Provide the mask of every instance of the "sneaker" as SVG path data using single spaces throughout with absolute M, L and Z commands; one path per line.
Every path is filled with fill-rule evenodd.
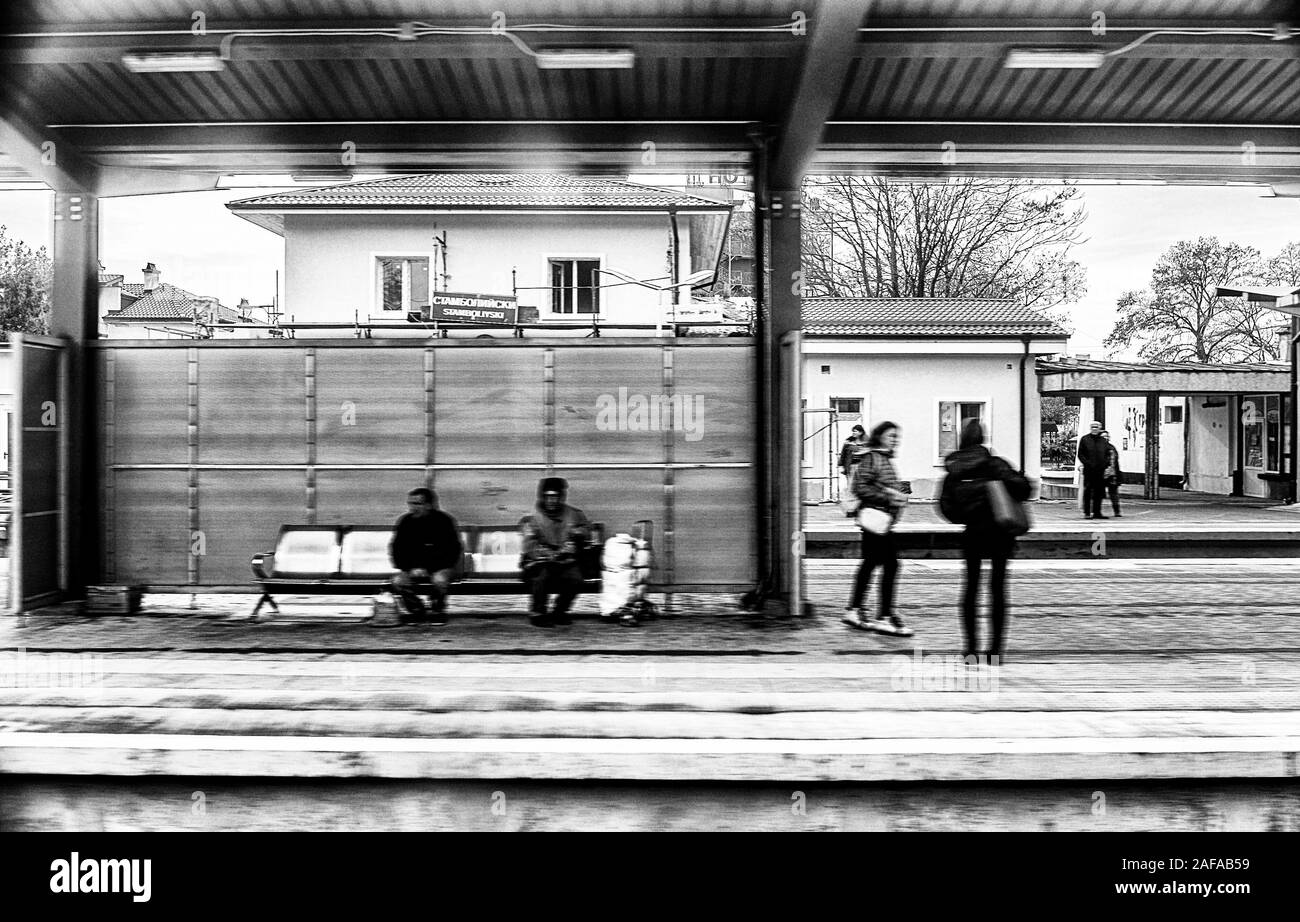
M 624 626 L 633 627 L 639 626 L 640 621 L 635 612 L 627 611 L 618 619 L 620 624 Z
M 893 616 L 890 621 L 892 628 L 892 632 L 895 636 L 906 637 L 913 636 L 914 632 L 899 616 Z
M 858 629 L 867 629 L 868 625 L 863 618 L 860 608 L 845 608 L 844 616 L 841 618 L 842 622 Z
M 546 615 L 531 615 L 528 620 L 532 626 L 542 628 L 549 628 L 554 626 L 554 622 Z
M 889 619 L 878 616 L 873 619 L 864 619 L 863 625 L 866 629 L 886 634 L 892 635 L 896 633 L 895 625 Z
M 438 611 L 431 614 L 425 622 L 436 627 L 445 626 L 450 622 L 444 612 Z

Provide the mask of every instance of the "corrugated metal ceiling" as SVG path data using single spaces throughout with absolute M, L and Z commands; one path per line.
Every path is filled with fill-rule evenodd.
M 642 135 L 672 142 L 684 121 L 725 127 L 711 140 L 679 143 L 685 162 L 705 162 L 722 147 L 746 157 L 745 123 L 780 124 L 804 67 L 807 37 L 784 32 L 681 32 L 681 28 L 751 28 L 791 23 L 791 4 L 757 0 L 652 0 L 634 5 L 607 0 L 449 0 L 432 7 L 424 0 L 205 0 L 207 36 L 191 36 L 192 0 L 139 0 L 110 4 L 78 0 L 43 0 L 11 8 L 8 32 L 171 30 L 177 35 L 4 39 L 8 63 L 0 74 L 6 106 L 34 126 L 65 129 L 92 156 L 124 156 L 130 146 L 155 165 L 184 164 L 184 139 L 78 126 L 414 123 L 558 121 L 642 126 Z M 879 0 L 872 8 L 829 120 L 843 132 L 865 123 L 842 149 L 889 148 L 892 130 L 943 124 L 1240 125 L 1288 129 L 1300 122 L 1300 41 L 1238 36 L 1157 36 L 1093 70 L 1007 70 L 1001 65 L 1012 45 L 1067 42 L 1117 48 L 1151 28 L 1222 27 L 1226 6 L 1234 27 L 1268 30 L 1282 7 L 1266 0 L 1225 5 L 1219 0 L 1114 0 L 1105 4 L 1107 35 L 1091 34 L 1095 0 Z M 408 42 L 377 36 L 275 36 L 243 34 L 229 43 L 226 69 L 215 73 L 131 74 L 120 61 L 125 49 L 216 48 L 224 29 L 392 27 L 405 19 L 484 29 L 503 5 L 511 29 L 531 23 L 566 24 L 596 31 L 517 33 L 533 47 L 614 43 L 634 49 L 637 63 L 629 70 L 543 70 L 506 38 L 496 35 L 439 35 Z M 814 29 L 819 1 L 801 3 Z M 438 145 L 427 132 L 407 148 Z M 282 136 L 264 140 L 265 147 L 290 148 Z M 396 158 L 397 140 L 374 141 Z M 1024 135 L 1008 128 L 1008 144 Z M 392 167 L 419 164 L 414 156 Z

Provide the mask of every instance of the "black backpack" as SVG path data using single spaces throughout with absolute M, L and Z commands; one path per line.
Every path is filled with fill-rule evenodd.
M 988 478 L 963 478 L 948 474 L 941 489 L 939 505 L 942 516 L 950 522 L 957 524 L 970 524 L 988 519 L 991 515 L 987 491 Z

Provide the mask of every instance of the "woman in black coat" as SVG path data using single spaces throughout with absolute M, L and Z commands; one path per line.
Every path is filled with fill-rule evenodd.
M 966 575 L 961 608 L 966 657 L 977 656 L 977 602 L 982 561 L 988 559 L 991 565 L 991 609 L 992 635 L 985 654 L 1002 658 L 1007 616 L 1006 581 L 1008 561 L 1015 553 L 1016 537 L 996 525 L 988 498 L 987 481 L 1002 480 L 1012 500 L 1024 503 L 1032 492 L 1029 481 L 1006 461 L 993 455 L 984 445 L 984 432 L 981 424 L 972 418 L 963 425 L 958 450 L 948 455 L 944 462 L 947 472 L 940 498 L 941 511 L 951 521 L 965 524 L 962 543 Z
M 1104 482 L 1112 507 L 1114 517 L 1121 517 L 1119 498 L 1119 486 L 1122 479 L 1118 450 L 1111 441 L 1109 433 L 1103 430 L 1100 434 L 1106 443 L 1107 453 L 1107 459 L 1104 474 Z

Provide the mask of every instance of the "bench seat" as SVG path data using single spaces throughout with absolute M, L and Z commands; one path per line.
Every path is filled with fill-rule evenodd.
M 255 619 L 264 603 L 279 611 L 273 595 L 372 595 L 388 590 L 397 571 L 391 565 L 388 551 L 393 529 L 388 526 L 310 526 L 286 525 L 281 527 L 274 552 L 257 553 L 251 557 L 251 568 L 263 591 L 252 613 Z M 523 539 L 516 525 L 459 525 L 464 552 L 448 594 L 513 594 L 528 591 L 518 566 Z M 603 586 L 599 575 L 603 550 L 603 525 L 596 523 L 592 525 L 593 541 L 581 563 L 585 577 L 582 592 L 599 592 Z

